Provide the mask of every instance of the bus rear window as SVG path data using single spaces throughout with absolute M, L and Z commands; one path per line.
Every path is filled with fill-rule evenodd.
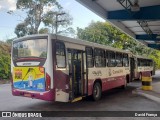
M 15 42 L 13 44 L 13 60 L 17 60 L 23 58 L 46 58 L 47 56 L 47 39 L 29 39 L 31 40 L 26 40 Z

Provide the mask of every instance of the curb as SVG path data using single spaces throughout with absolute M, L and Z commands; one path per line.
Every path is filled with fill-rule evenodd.
M 160 103 L 160 97 L 156 97 L 156 96 L 145 93 L 141 90 L 139 89 L 141 88 L 137 88 L 137 89 L 132 91 L 132 94 L 135 94 L 143 96 L 149 99 L 157 102 Z

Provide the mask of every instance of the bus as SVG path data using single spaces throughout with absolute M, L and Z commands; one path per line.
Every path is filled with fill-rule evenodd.
M 155 71 L 154 62 L 152 59 L 142 56 L 136 55 L 134 55 L 135 63 L 134 75 L 134 79 L 137 79 L 142 80 L 142 74 L 145 74 L 146 73 L 150 76 L 155 75 Z
M 127 84 L 130 80 L 132 76 L 130 61 L 133 56 L 130 52 L 114 48 L 107 46 L 94 43 L 78 39 L 75 39 L 53 34 L 46 34 L 44 35 L 32 35 L 20 38 L 13 41 L 12 45 L 11 62 L 12 84 L 12 94 L 15 96 L 20 96 L 38 99 L 49 101 L 68 102 L 74 102 L 80 100 L 84 97 L 88 96 L 92 96 L 95 101 L 99 100 L 101 98 L 102 92 L 116 87 L 120 87 L 125 88 Z

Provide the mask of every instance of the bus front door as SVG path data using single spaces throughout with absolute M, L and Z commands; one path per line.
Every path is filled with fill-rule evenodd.
M 86 85 L 87 81 L 86 80 L 86 71 L 85 73 L 86 65 L 86 60 L 83 58 L 85 58 L 84 51 L 73 49 L 68 49 L 68 62 L 69 68 L 70 84 L 70 99 L 72 102 L 77 101 L 82 99 L 82 95 L 83 97 L 86 93 L 86 88 L 87 90 Z

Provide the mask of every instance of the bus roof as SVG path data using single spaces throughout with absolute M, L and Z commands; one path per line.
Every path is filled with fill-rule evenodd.
M 18 41 L 20 41 L 34 38 L 35 37 L 47 37 L 49 35 L 47 34 L 36 34 L 32 35 L 29 35 L 18 38 L 14 39 L 13 42 Z
M 137 58 L 144 59 L 152 60 L 152 59 L 145 56 L 135 55 L 133 55 Z
M 71 38 L 63 36 L 57 35 L 56 39 L 57 38 L 59 40 L 60 40 L 73 43 L 86 46 L 91 47 L 103 49 L 108 50 L 119 52 L 126 53 L 132 53 L 130 51 L 126 51 L 121 49 L 111 47 L 111 46 L 104 45 L 96 43 L 90 42 L 85 40 L 79 39 L 75 38 L 77 39 L 73 38 Z
M 37 34 L 33 35 L 30 35 L 13 40 L 16 41 L 20 41 L 30 39 L 34 37 L 40 37 L 38 38 L 46 37 L 47 37 L 47 36 L 52 38 L 53 39 L 57 39 L 62 41 L 69 42 L 85 46 L 97 48 L 108 50 L 119 52 L 125 53 L 132 54 L 130 51 L 122 50 L 123 49 L 113 48 L 113 47 L 100 44 L 91 42 L 84 40 L 72 38 L 64 36 L 52 34 Z

